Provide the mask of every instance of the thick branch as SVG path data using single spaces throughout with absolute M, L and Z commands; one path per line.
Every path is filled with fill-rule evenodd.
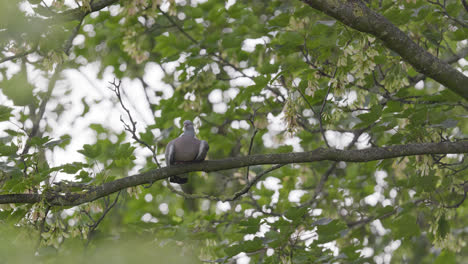
M 409 63 L 419 72 L 435 80 L 466 99 L 468 99 L 468 77 L 451 66 L 428 52 L 410 39 L 407 35 L 383 16 L 375 12 L 369 8 L 360 0 L 338 0 L 334 1 L 322 0 L 302 0 L 307 4 L 313 8 L 325 13 L 326 14 L 359 31 L 368 33 L 380 39 L 387 47 L 400 55 L 403 59 Z
M 57 194 L 52 192 L 45 193 L 43 197 L 39 194 L 10 194 L 0 195 L 0 204 L 15 203 L 35 203 L 40 202 L 42 198 L 50 205 L 73 206 L 89 202 L 116 192 L 126 188 L 154 182 L 160 180 L 187 172 L 202 171 L 208 172 L 232 169 L 255 165 L 276 164 L 304 163 L 329 160 L 330 161 L 364 162 L 408 156 L 432 154 L 468 153 L 468 141 L 462 141 L 458 142 L 425 143 L 402 145 L 398 145 L 380 148 L 371 148 L 360 150 L 349 150 L 327 149 L 320 148 L 309 152 L 303 152 L 255 155 L 217 160 L 212 160 L 196 163 L 166 167 L 118 179 L 95 187 L 86 192 L 80 193 Z

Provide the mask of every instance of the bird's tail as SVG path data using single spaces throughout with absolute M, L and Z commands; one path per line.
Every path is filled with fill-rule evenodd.
M 184 184 L 188 182 L 188 174 L 179 174 L 181 175 L 177 175 L 170 177 L 169 181 L 173 183 L 182 184 Z

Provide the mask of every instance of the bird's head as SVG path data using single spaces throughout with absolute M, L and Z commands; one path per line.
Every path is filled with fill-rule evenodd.
M 190 130 L 194 130 L 194 128 L 193 123 L 189 120 L 185 120 L 183 123 L 184 127 L 184 131 Z

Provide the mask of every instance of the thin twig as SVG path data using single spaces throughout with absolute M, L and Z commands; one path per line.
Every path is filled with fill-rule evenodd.
M 451 205 L 444 206 L 442 207 L 447 208 L 451 209 L 460 207 L 464 202 L 466 200 L 467 196 L 467 192 L 465 189 L 463 196 L 461 200 L 455 204 Z
M 466 11 L 467 13 L 468 11 L 468 2 L 467 4 L 466 0 L 461 0 L 462 3 Z
M 109 206 L 109 197 L 106 197 L 105 202 L 106 207 L 103 212 L 101 216 L 96 220 L 93 219 L 94 224 L 90 226 L 90 228 L 87 235 L 88 239 L 85 246 L 87 247 L 88 246 L 91 239 L 91 237 L 93 233 L 97 228 L 104 218 L 109 212 L 116 204 L 122 191 L 122 190 L 118 192 L 113 202 Z M 88 215 L 91 219 L 92 219 L 92 217 Z
M 80 29 L 82 24 L 85 17 L 82 17 L 79 21 L 78 25 L 73 29 L 72 33 L 68 39 L 67 40 L 64 46 L 64 51 L 68 56 L 69 54 L 70 50 L 72 46 L 74 38 L 78 35 L 79 29 Z
M 32 138 L 38 135 L 40 127 L 40 122 L 44 115 L 46 108 L 48 102 L 51 97 L 53 90 L 58 79 L 62 69 L 62 64 L 57 64 L 55 71 L 51 77 L 48 86 L 47 90 L 39 106 L 38 115 L 34 114 L 34 110 L 31 105 L 31 117 L 33 124 L 31 131 L 28 133 L 28 137 L 25 144 L 20 156 L 21 161 L 24 165 L 23 173 L 26 178 L 27 172 L 28 167 L 26 163 L 25 156 L 29 151 L 31 145 L 30 145 Z
M 153 159 L 159 168 L 161 168 L 161 166 L 157 158 L 156 147 L 148 144 L 148 143 L 144 141 L 139 137 L 137 135 L 136 130 L 136 125 L 137 123 L 133 118 L 130 111 L 129 110 L 125 105 L 123 102 L 122 95 L 120 90 L 121 86 L 121 81 L 116 82 L 115 78 L 113 82 L 108 82 L 113 86 L 109 87 L 109 89 L 114 92 L 117 97 L 122 108 L 123 108 L 127 115 L 129 119 L 130 123 L 130 125 L 125 122 L 121 115 L 120 119 L 124 126 L 125 130 L 131 133 L 133 139 L 142 145 L 143 145 L 151 151 Z
M 157 7 L 158 9 L 169 21 L 172 24 L 186 37 L 192 42 L 195 44 L 200 45 L 201 48 L 205 48 L 187 32 L 173 19 L 165 12 L 161 9 L 159 5 Z M 220 55 L 214 53 L 210 55 L 218 59 L 218 61 L 232 68 L 238 72 L 244 77 L 248 78 L 253 79 L 252 77 L 247 75 L 240 69 L 225 59 Z
M 445 0 L 443 4 L 439 2 L 441 1 L 437 0 L 437 2 L 429 0 L 426 2 L 428 2 L 435 5 L 440 7 L 441 8 L 438 12 L 442 13 L 450 19 L 459 25 L 463 27 L 468 28 L 468 24 L 463 21 L 460 20 L 455 17 L 451 16 L 447 11 L 445 3 Z M 462 1 L 463 4 L 467 4 L 466 3 Z
M 13 60 L 15 59 L 24 57 L 28 55 L 37 51 L 37 45 L 35 46 L 29 50 L 26 51 L 18 54 L 6 57 L 2 59 L 0 59 L 0 64 L 7 61 Z
M 258 132 L 258 131 L 254 126 L 254 131 L 251 137 L 248 153 L 248 155 L 250 155 L 252 150 L 254 139 L 255 137 Z M 250 166 L 247 166 L 246 168 L 246 172 L 245 179 L 248 184 L 249 181 L 249 174 Z
M 197 194 L 188 194 L 184 192 L 179 191 L 172 187 L 170 183 L 168 181 L 168 188 L 175 193 L 188 199 L 207 199 L 215 201 L 220 201 L 224 202 L 237 200 L 240 197 L 249 191 L 251 187 L 257 183 L 262 177 L 271 172 L 287 164 L 277 164 L 266 170 L 257 175 L 254 179 L 247 184 L 241 189 L 235 193 L 230 197 L 225 198 L 221 198 L 209 195 L 201 194 L 203 195 Z
M 307 64 L 314 69 L 322 76 L 323 76 L 331 78 L 333 77 L 329 74 L 325 72 L 310 61 L 309 57 L 309 53 L 307 48 L 306 47 L 306 39 L 305 42 L 303 46 L 303 49 L 301 49 L 301 52 L 305 60 L 306 64 Z
M 191 36 L 180 26 L 165 12 L 161 9 L 159 5 L 157 5 L 157 8 L 170 22 L 183 34 L 194 43 L 197 44 L 199 43 Z
M 51 208 L 52 207 L 48 205 L 46 208 L 44 215 L 44 218 L 42 219 L 40 228 L 39 237 L 36 247 L 36 251 L 38 249 L 42 240 L 42 233 L 44 232 L 45 228 L 46 219 Z
M 260 108 L 254 109 L 253 115 L 249 118 L 249 122 L 250 122 L 254 130 L 254 131 L 251 137 L 248 152 L 248 154 L 250 157 L 255 137 L 258 132 L 258 130 L 255 125 L 255 117 L 257 113 L 257 111 L 262 107 L 258 107 Z M 249 181 L 249 174 L 250 166 L 247 166 L 246 171 L 245 179 L 247 184 Z
M 330 148 L 330 146 L 327 139 L 325 135 L 325 132 L 323 128 L 323 114 L 324 110 L 327 100 L 328 94 L 329 96 L 330 90 L 332 85 L 330 84 L 325 95 L 321 108 L 318 114 L 319 120 L 319 125 L 322 135 L 323 138 L 327 147 Z M 332 78 L 335 78 L 338 67 L 336 67 L 334 72 Z

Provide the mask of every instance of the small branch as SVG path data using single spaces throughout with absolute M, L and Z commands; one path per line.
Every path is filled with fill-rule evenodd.
M 82 24 L 85 17 L 82 17 L 80 20 L 78 25 L 73 29 L 72 33 L 66 42 L 64 46 L 64 51 L 68 56 L 70 51 L 70 50 L 72 46 L 74 38 L 76 37 Z
M 325 135 L 325 132 L 323 128 L 323 113 L 327 100 L 328 95 L 329 95 L 332 84 L 330 84 L 325 95 L 321 108 L 318 114 L 319 120 L 319 124 L 320 130 L 324 140 L 327 147 L 330 148 L 330 146 L 327 139 Z M 331 77 L 332 79 L 335 78 L 338 67 L 336 67 L 332 77 Z
M 242 189 L 237 192 L 230 198 L 225 199 L 222 201 L 231 201 L 235 200 L 249 191 L 251 187 L 259 181 L 262 177 L 270 172 L 282 167 L 283 166 L 287 164 L 277 164 L 259 174 Z
M 105 202 L 106 206 L 102 214 L 98 219 L 99 220 L 95 220 L 88 214 L 90 213 L 86 213 L 88 216 L 93 222 L 93 224 L 88 227 L 91 229 L 89 229 L 87 237 L 88 239 L 86 243 L 86 245 L 87 247 L 89 243 L 92 235 L 104 218 L 116 204 L 122 191 L 122 190 L 118 192 L 113 202 L 109 206 L 109 202 L 107 199 Z
M 247 193 L 251 188 L 254 185 L 264 176 L 272 171 L 273 171 L 287 164 L 277 164 L 279 165 L 275 165 L 259 174 L 251 181 L 246 184 L 242 189 L 235 193 L 234 194 L 233 196 L 225 198 L 221 198 L 209 195 L 189 194 L 179 191 L 172 187 L 170 183 L 168 183 L 168 186 L 171 191 L 181 196 L 188 199 L 207 199 L 215 201 L 220 201 L 224 202 L 237 200 L 239 198 L 243 195 Z
M 197 44 L 199 43 L 192 37 L 180 26 L 165 12 L 161 9 L 159 5 L 157 5 L 157 8 L 170 22 L 172 24 L 183 34 L 190 40 L 194 43 Z
M 460 207 L 464 202 L 466 200 L 467 196 L 467 192 L 465 189 L 463 196 L 461 200 L 455 204 L 451 205 L 444 206 L 442 207 L 447 208 L 451 209 Z
M 397 213 L 399 211 L 396 209 L 384 214 L 379 216 L 370 217 L 364 218 L 360 220 L 352 222 L 347 223 L 348 228 L 356 228 L 363 225 L 367 224 L 375 220 L 380 219 L 384 219 L 389 217 Z
M 330 146 L 326 137 L 325 132 L 323 128 L 323 111 L 326 104 L 327 98 L 330 91 L 331 85 L 330 85 L 327 90 L 327 92 L 324 98 L 323 103 L 320 110 L 318 114 L 319 121 L 319 125 L 320 131 L 322 135 L 324 141 L 327 147 L 330 148 Z
M 44 217 L 41 222 L 39 234 L 39 238 L 36 246 L 36 250 L 38 249 L 42 240 L 42 233 L 44 233 L 45 229 L 45 225 L 48 214 L 51 208 L 51 206 L 47 206 L 44 215 Z
M 205 48 L 203 46 L 186 31 L 173 19 L 165 12 L 161 9 L 159 5 L 157 7 L 160 12 L 168 19 L 170 23 L 174 26 L 187 38 L 192 42 L 197 45 L 200 45 L 201 48 Z M 246 77 L 252 79 L 252 77 L 247 75 L 240 69 L 225 59 L 220 55 L 219 55 L 215 53 L 213 54 L 209 54 L 225 65 L 231 67 L 238 72 L 244 77 Z
M 30 141 L 32 137 L 37 136 L 39 129 L 40 121 L 41 121 L 43 117 L 45 112 L 46 106 L 51 96 L 56 83 L 59 78 L 59 74 L 61 73 L 62 67 L 61 65 L 57 65 L 57 66 L 54 73 L 51 77 L 49 82 L 47 91 L 43 98 L 42 99 L 37 115 L 33 115 L 34 120 L 32 120 L 33 124 L 31 131 L 28 136 L 28 139 L 23 150 L 21 154 L 22 155 L 26 154 L 29 150 L 30 146 Z
M 248 155 L 250 155 L 252 150 L 254 139 L 256 135 L 258 132 L 258 131 L 254 126 L 254 131 L 252 136 L 250 142 L 248 153 Z M 249 182 L 249 171 L 250 167 L 248 165 L 246 169 L 246 174 L 245 178 L 247 183 Z
M 114 92 L 118 99 L 121 106 L 126 113 L 129 119 L 130 123 L 130 125 L 128 125 L 123 119 L 121 115 L 120 119 L 124 126 L 124 129 L 130 133 L 131 133 L 133 139 L 137 142 L 149 149 L 151 151 L 153 159 L 159 168 L 161 168 L 161 166 L 159 162 L 158 162 L 156 150 L 155 146 L 150 145 L 139 137 L 137 136 L 136 131 L 136 126 L 137 122 L 135 121 L 134 120 L 129 110 L 125 105 L 123 102 L 122 95 L 120 90 L 121 86 L 121 82 L 119 79 L 118 84 L 114 78 L 114 82 L 108 82 L 113 86 L 109 87 L 109 89 Z
M 458 25 L 463 27 L 468 28 L 468 24 L 456 18 L 451 16 L 447 11 L 445 3 L 445 1 L 443 5 L 439 0 L 436 1 L 438 2 L 428 0 L 427 2 L 440 7 L 441 8 L 439 12 L 442 13 L 451 20 L 458 24 Z M 462 0 L 462 3 L 465 4 L 464 0 Z
M 84 10 L 80 7 L 60 13 L 57 13 L 46 21 L 50 22 L 48 23 L 54 24 L 58 22 L 64 22 L 83 19 L 84 17 L 93 12 L 98 11 L 102 9 L 118 2 L 120 0 L 95 0 L 90 2 L 90 9 L 92 10 Z
M 462 3 L 466 11 L 467 13 L 468 11 L 468 5 L 466 1 L 467 0 L 461 0 Z
M 4 62 L 20 58 L 22 58 L 30 54 L 35 52 L 37 49 L 37 44 L 36 46 L 27 51 L 21 53 L 6 57 L 2 59 L 0 59 L 0 64 Z
M 27 134 L 28 136 L 26 142 L 22 151 L 21 150 L 20 159 L 23 164 L 24 164 L 23 173 L 26 178 L 27 176 L 27 171 L 28 167 L 25 160 L 25 155 L 28 153 L 31 146 L 30 144 L 33 137 L 37 136 L 39 134 L 40 122 L 44 116 L 46 107 L 48 102 L 51 97 L 53 90 L 58 79 L 62 69 L 62 65 L 58 64 L 56 67 L 55 71 L 51 77 L 49 81 L 47 91 L 42 100 L 39 106 L 38 114 L 35 114 L 35 109 L 32 107 L 30 107 L 31 111 L 31 120 L 33 124 L 31 131 Z
M 305 44 L 304 42 L 303 49 L 301 49 L 301 52 L 305 60 L 306 64 L 307 64 L 318 72 L 321 76 L 323 76 L 327 77 L 332 78 L 332 76 L 325 72 L 310 61 L 309 57 L 309 53 L 307 48 L 306 43 Z M 304 41 L 306 42 L 306 40 Z
M 248 156 L 250 156 L 252 150 L 255 137 L 258 132 L 258 131 L 255 125 L 255 117 L 257 113 L 257 111 L 262 107 L 255 109 L 253 114 L 249 119 L 249 121 L 254 129 L 254 131 L 251 137 L 248 152 Z M 250 168 L 248 165 L 246 169 L 246 173 L 245 177 L 246 183 L 249 183 L 249 172 Z

